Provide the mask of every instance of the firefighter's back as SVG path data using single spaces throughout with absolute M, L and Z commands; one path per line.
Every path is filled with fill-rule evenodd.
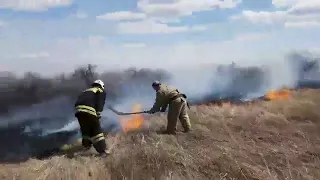
M 104 92 L 101 88 L 97 87 L 91 87 L 82 92 L 79 96 L 75 104 L 76 112 L 76 114 L 81 113 L 86 113 L 96 116 L 100 115 L 101 107 L 99 108 L 99 112 L 97 112 L 97 102 L 99 102 L 98 98 L 97 93 L 104 93 Z
M 89 107 L 94 107 L 95 101 L 94 103 L 95 99 L 95 93 L 92 91 L 89 90 L 93 88 L 89 88 L 87 89 L 81 93 L 80 94 L 78 97 L 77 102 L 76 100 L 75 106 L 82 105 L 91 106 Z

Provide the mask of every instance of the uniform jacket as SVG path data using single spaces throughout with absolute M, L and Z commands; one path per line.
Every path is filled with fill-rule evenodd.
M 94 116 L 100 117 L 101 113 L 103 110 L 105 102 L 106 96 L 106 94 L 104 90 L 98 87 L 92 87 L 88 89 L 87 89 L 80 94 L 75 104 L 76 113 L 80 112 L 84 112 L 90 114 Z
M 168 105 L 172 102 L 175 97 L 182 97 L 186 98 L 186 96 L 185 95 L 180 93 L 176 88 L 163 84 L 162 85 L 161 83 L 160 88 L 156 93 L 156 97 L 155 102 L 153 106 L 150 110 L 150 112 L 159 112 L 160 110 L 163 112 L 165 111 Z

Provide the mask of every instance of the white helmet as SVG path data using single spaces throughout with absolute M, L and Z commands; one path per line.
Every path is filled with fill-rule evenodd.
M 99 79 L 100 80 L 95 80 L 93 84 L 99 84 L 102 88 L 103 90 L 104 88 L 104 82 L 103 81 Z

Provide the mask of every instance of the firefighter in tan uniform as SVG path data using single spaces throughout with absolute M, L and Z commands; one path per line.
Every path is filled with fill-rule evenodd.
M 165 112 L 169 104 L 169 107 L 167 117 L 168 122 L 167 125 L 167 129 L 162 133 L 167 134 L 176 134 L 176 127 L 178 119 L 179 119 L 184 130 L 183 132 L 187 132 L 191 131 L 191 125 L 189 116 L 187 112 L 187 108 L 189 108 L 189 106 L 186 99 L 187 98 L 185 94 L 180 93 L 176 88 L 168 86 L 169 85 L 162 84 L 158 81 L 156 81 L 151 84 L 153 88 L 156 92 L 156 97 L 155 102 L 153 106 L 149 111 L 150 115 L 151 114 L 161 111 L 161 112 Z

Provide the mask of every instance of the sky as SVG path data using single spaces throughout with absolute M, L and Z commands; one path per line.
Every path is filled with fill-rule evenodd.
M 314 0 L 0 0 L 0 71 L 10 71 L 19 72 L 33 71 L 45 74 L 55 74 L 61 72 L 71 71 L 77 66 L 89 63 L 98 65 L 99 69 L 115 69 L 131 67 L 141 67 L 162 68 L 188 66 L 203 64 L 227 64 L 233 61 L 240 64 L 263 64 L 267 62 L 276 62 L 282 59 L 285 54 L 293 50 L 306 50 L 320 52 L 320 0 Z

